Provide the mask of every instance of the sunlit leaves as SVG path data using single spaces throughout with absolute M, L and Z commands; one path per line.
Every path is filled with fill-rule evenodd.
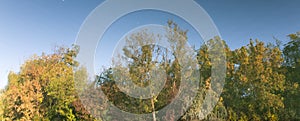
M 5 119 L 20 120 L 36 120 L 40 119 L 49 120 L 75 120 L 77 115 L 76 114 L 77 105 L 71 105 L 77 100 L 74 85 L 74 81 L 73 74 L 75 70 L 74 69 L 77 65 L 74 59 L 78 52 L 79 47 L 75 46 L 69 49 L 60 48 L 53 54 L 38 56 L 34 56 L 23 64 L 21 68 L 19 73 L 15 73 L 11 72 L 8 77 L 9 83 L 3 95 L 4 99 L 3 102 L 5 105 L 3 114 Z

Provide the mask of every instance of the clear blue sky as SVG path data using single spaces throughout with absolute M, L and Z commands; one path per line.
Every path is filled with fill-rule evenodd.
M 3 88 L 7 83 L 7 74 L 12 70 L 18 73 L 20 65 L 32 55 L 36 54 L 40 55 L 42 52 L 51 53 L 56 45 L 62 45 L 69 46 L 75 42 L 76 37 L 81 25 L 90 12 L 104 0 L 28 0 L 24 1 L 12 0 L 1 0 L 0 5 L 0 88 Z M 196 0 L 208 13 L 214 21 L 224 39 L 230 47 L 234 49 L 247 44 L 250 38 L 255 39 L 257 38 L 266 42 L 274 42 L 273 36 L 285 42 L 288 40 L 286 35 L 300 31 L 300 0 L 247 0 Z M 145 24 L 164 24 L 168 18 L 172 19 L 185 29 L 190 29 L 190 35 L 191 39 L 196 39 L 199 37 L 188 24 L 178 17 L 165 13 L 157 11 L 140 11 L 128 15 L 122 18 L 118 21 L 109 29 L 101 42 L 97 52 L 110 57 L 111 53 L 104 53 L 100 50 L 110 49 L 109 46 L 101 46 L 104 44 L 113 44 L 129 30 L 135 27 Z M 95 60 L 102 61 L 99 53 Z M 114 42 L 109 40 L 115 40 Z M 184 9 L 179 7 L 179 9 Z

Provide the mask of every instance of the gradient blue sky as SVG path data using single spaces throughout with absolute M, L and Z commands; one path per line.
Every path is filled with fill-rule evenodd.
M 1 0 L 0 5 L 0 88 L 3 88 L 7 83 L 7 74 L 11 71 L 19 72 L 20 65 L 34 54 L 40 55 L 42 52 L 51 53 L 56 45 L 62 45 L 69 46 L 75 42 L 76 37 L 81 25 L 92 10 L 104 1 L 102 0 L 28 0 L 24 1 L 16 0 Z M 273 36 L 285 42 L 289 41 L 286 35 L 300 31 L 300 0 L 286 0 L 288 1 L 279 0 L 196 0 L 209 14 L 218 28 L 222 37 L 232 49 L 248 44 L 250 38 L 255 39 L 259 39 L 266 42 L 274 42 Z M 114 43 L 108 40 L 115 40 L 123 36 L 126 32 L 134 27 L 150 23 L 163 24 L 169 18 L 177 22 L 182 28 L 190 30 L 190 38 L 200 38 L 197 34 L 193 32 L 193 28 L 178 17 L 166 13 L 155 11 L 139 11 L 131 14 L 122 18 L 109 29 L 100 44 L 97 51 L 101 52 L 101 54 L 111 55 L 111 53 L 104 53 L 100 50 L 110 49 L 110 46 L 103 46 L 105 43 L 113 45 Z M 101 61 L 101 57 L 99 53 L 95 59 Z M 184 9 L 179 6 L 178 9 Z

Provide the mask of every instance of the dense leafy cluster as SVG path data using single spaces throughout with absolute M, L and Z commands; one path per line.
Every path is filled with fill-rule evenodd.
M 84 69 L 76 68 L 78 64 L 74 59 L 78 52 L 78 47 L 74 46 L 74 48 L 70 49 L 60 48 L 53 54 L 47 55 L 43 54 L 42 56 L 35 56 L 23 64 L 19 73 L 11 72 L 8 77 L 9 83 L 5 90 L 1 96 L 2 100 L 2 109 L 1 116 L 2 120 L 62 120 L 89 119 L 89 113 L 84 110 L 85 109 L 80 109 L 81 105 L 80 101 L 75 93 L 73 73 L 84 72 Z

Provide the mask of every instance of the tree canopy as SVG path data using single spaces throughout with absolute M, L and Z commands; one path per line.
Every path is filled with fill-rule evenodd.
M 36 55 L 27 60 L 20 68 L 20 72 L 10 72 L 8 76 L 8 84 L 5 89 L 0 91 L 0 120 L 128 120 L 132 118 L 114 114 L 108 107 L 110 103 L 124 111 L 136 114 L 152 114 L 148 119 L 143 119 L 138 117 L 134 120 L 176 120 L 175 115 L 182 113 L 178 120 L 241 120 L 300 120 L 300 93 L 299 89 L 300 77 L 300 33 L 289 34 L 290 41 L 283 45 L 276 45 L 258 40 L 250 40 L 248 44 L 232 51 L 223 39 L 216 37 L 199 47 L 192 50 L 195 55 L 195 61 L 188 57 L 190 49 L 185 47 L 188 40 L 187 32 L 172 21 L 168 21 L 166 37 L 171 46 L 167 48 L 153 43 L 161 40 L 161 35 L 155 35 L 146 31 L 140 31 L 127 37 L 125 45 L 122 49 L 122 54 L 117 57 L 111 67 L 105 68 L 103 72 L 97 76 L 96 80 L 89 80 L 87 70 L 79 63 L 75 59 L 80 50 L 78 46 L 74 45 L 70 48 L 59 47 L 51 54 Z M 172 102 L 182 91 L 182 81 L 187 77 L 190 83 L 196 82 L 200 89 L 194 90 L 195 97 L 185 96 L 179 100 L 183 104 L 191 102 L 190 106 L 184 109 L 168 110 L 160 115 L 160 110 Z M 214 64 L 226 61 L 222 66 L 226 68 L 224 88 L 220 97 L 217 95 L 221 84 L 211 82 L 222 79 L 222 75 L 216 78 L 212 71 Z M 148 92 L 151 96 L 147 99 L 127 95 L 125 92 L 149 86 L 153 82 L 158 83 L 165 82 L 158 94 L 154 91 L 161 85 L 151 85 Z M 212 107 L 204 102 L 207 94 L 214 94 L 210 99 L 218 103 Z M 83 87 L 81 92 L 85 92 L 82 96 L 75 85 Z M 199 78 L 188 78 L 193 75 L 200 75 Z M 219 52 L 223 52 L 225 56 L 217 56 Z M 210 112 L 207 116 L 203 117 L 204 112 Z M 103 91 L 102 96 L 98 91 Z M 137 95 L 142 97 L 147 94 Z

